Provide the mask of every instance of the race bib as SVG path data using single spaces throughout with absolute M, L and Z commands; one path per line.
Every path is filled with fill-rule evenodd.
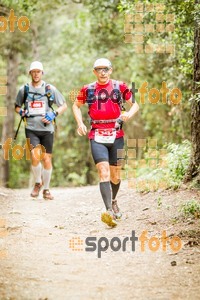
M 45 115 L 46 110 L 45 109 L 45 101 L 30 101 L 32 102 L 28 102 L 28 111 L 31 116 L 40 115 Z
M 95 135 L 94 140 L 99 143 L 114 143 L 116 136 L 116 129 L 109 128 L 107 129 L 95 129 Z

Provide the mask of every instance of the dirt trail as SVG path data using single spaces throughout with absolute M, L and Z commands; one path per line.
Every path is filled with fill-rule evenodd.
M 100 215 L 103 209 L 100 194 L 97 186 L 92 186 L 76 188 L 57 188 L 52 190 L 55 197 L 55 201 L 46 201 L 41 198 L 35 200 L 30 198 L 28 189 L 15 190 L 0 189 L 0 300 L 26 300 L 105 299 L 142 299 L 146 300 L 169 299 L 199 299 L 200 291 L 200 241 L 199 220 L 188 219 L 184 221 L 180 216 L 179 207 L 184 201 L 200 198 L 199 192 L 185 190 L 150 193 L 144 195 L 127 188 L 127 183 L 123 182 L 119 195 L 119 202 L 124 216 L 116 228 L 110 229 L 100 221 Z M 144 246 L 144 252 L 141 251 L 141 241 L 135 241 L 135 252 L 132 248 L 133 244 L 130 239 L 133 229 L 137 238 L 147 229 L 147 238 L 158 237 L 154 240 L 160 243 L 158 250 L 154 252 L 149 249 L 150 241 L 145 241 Z M 169 241 L 175 236 L 179 236 L 182 242 L 182 249 L 176 253 L 172 251 L 169 243 L 166 244 L 166 251 L 162 251 L 162 242 L 161 237 L 164 230 L 166 231 Z M 95 244 L 104 246 L 101 237 L 105 237 L 109 243 L 114 243 L 105 251 L 89 251 L 85 251 L 86 246 L 85 241 L 87 237 L 93 237 Z M 126 251 L 114 249 L 127 237 Z M 74 244 L 74 249 L 82 249 L 82 251 L 75 251 L 70 248 L 70 240 L 76 242 L 79 237 L 82 245 Z M 114 242 L 113 237 L 120 238 Z M 157 245 L 152 243 L 152 247 Z

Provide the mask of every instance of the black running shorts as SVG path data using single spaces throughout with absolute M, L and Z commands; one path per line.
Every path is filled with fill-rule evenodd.
M 30 143 L 33 147 L 34 149 L 37 145 L 41 145 L 45 148 L 45 152 L 51 154 L 53 149 L 54 132 L 44 131 L 34 131 L 27 129 L 25 129 L 25 132 L 26 138 L 30 138 Z
M 124 139 L 125 138 L 121 137 L 117 139 L 116 138 L 114 143 L 110 144 L 105 143 L 105 144 L 95 142 L 92 138 L 90 141 L 92 154 L 95 164 L 105 161 L 109 162 L 110 165 L 117 166 L 118 164 L 118 160 L 120 159 L 119 154 L 117 155 L 118 150 L 119 150 L 123 149 L 124 145 Z

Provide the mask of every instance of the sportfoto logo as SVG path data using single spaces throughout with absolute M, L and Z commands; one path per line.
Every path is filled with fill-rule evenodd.
M 134 49 L 136 53 L 144 53 L 148 54 L 153 53 L 160 53 L 175 54 L 175 46 L 168 41 L 165 44 L 161 43 L 146 43 L 144 42 L 147 35 L 152 34 L 158 38 L 158 34 L 163 34 L 167 35 L 174 30 L 175 14 L 165 14 L 165 5 L 161 3 L 154 4 L 152 3 L 135 3 L 133 10 L 129 13 L 125 14 L 124 31 L 125 33 L 124 38 L 124 42 L 134 44 Z
M 132 95 L 132 102 L 135 102 L 135 94 L 139 92 L 139 100 L 141 104 L 145 104 L 147 103 L 154 104 L 154 105 L 159 103 L 164 104 L 171 102 L 171 104 L 177 105 L 181 102 L 182 98 L 182 93 L 180 89 L 176 87 L 175 87 L 170 90 L 167 86 L 167 82 L 163 81 L 160 87 L 160 90 L 154 87 L 152 88 L 148 88 L 148 82 L 146 81 L 141 84 L 141 85 L 138 89 L 136 88 L 135 83 L 136 82 L 132 82 L 132 89 L 131 87 Z M 88 104 L 92 104 L 96 101 L 98 101 L 98 108 L 100 111 L 101 107 L 101 104 L 106 103 L 110 98 L 112 102 L 117 103 L 119 102 L 118 94 L 118 90 L 113 89 L 110 94 L 106 89 L 102 89 L 98 91 L 97 95 L 91 98 L 88 102 Z M 75 89 L 69 92 L 69 98 L 73 103 L 79 95 L 80 98 L 82 96 L 79 91 Z M 131 90 L 127 89 L 122 93 L 122 96 L 124 100 L 126 96 L 126 95 Z M 93 92 L 93 90 L 88 89 L 87 92 L 87 97 L 90 92 Z M 124 102 L 125 103 L 127 101 L 123 100 Z M 148 103 L 147 101 L 148 98 Z
M 35 147 L 34 148 L 32 144 L 30 144 L 30 138 L 26 138 L 26 142 L 23 148 L 21 145 L 15 144 L 12 148 L 12 138 L 8 138 L 3 144 L 1 147 L 3 150 L 3 157 L 5 160 L 9 160 L 10 158 L 10 154 L 16 160 L 21 160 L 25 155 L 26 160 L 31 160 L 31 150 L 36 149 L 38 150 L 36 151 L 34 151 L 35 158 L 38 160 L 42 160 L 43 159 L 46 152 L 46 150 L 44 146 L 39 144 Z
M 148 101 L 152 104 L 156 104 L 160 102 L 161 99 L 162 103 L 162 104 L 166 104 L 168 101 L 167 94 L 169 94 L 169 99 L 171 103 L 176 105 L 180 103 L 182 98 L 182 94 L 180 90 L 176 87 L 174 88 L 170 91 L 167 87 L 167 85 L 165 81 L 164 82 L 163 80 L 161 89 L 159 90 L 155 88 L 152 88 L 148 90 L 148 82 L 143 82 L 140 88 L 139 89 L 135 89 L 135 83 L 132 83 L 132 90 L 134 100 L 135 98 L 135 93 L 139 92 L 140 94 L 140 102 L 141 104 L 145 104 L 146 102 L 145 95 L 148 95 Z
M 97 252 L 97 258 L 101 258 L 103 252 L 107 251 L 110 247 L 110 249 L 115 252 L 122 251 L 122 252 L 129 251 L 136 252 L 136 242 L 139 243 L 139 251 L 144 252 L 148 250 L 155 252 L 159 250 L 165 252 L 170 249 L 171 251 L 176 252 L 180 251 L 182 247 L 182 242 L 180 238 L 176 236 L 169 238 L 166 233 L 166 231 L 163 231 L 161 237 L 159 238 L 155 236 L 149 237 L 147 236 L 148 234 L 147 230 L 143 231 L 141 235 L 138 238 L 135 234 L 135 230 L 133 230 L 130 237 L 126 237 L 122 239 L 118 237 L 114 237 L 109 240 L 108 238 L 104 237 L 96 238 L 98 237 L 87 237 L 84 241 L 79 237 L 74 237 L 69 240 L 69 248 L 73 251 L 77 252 L 81 251 L 92 252 Z
M 17 19 L 17 15 L 16 17 L 13 9 L 10 10 L 10 14 L 7 20 L 6 17 L 2 16 L 0 16 L 0 33 L 4 32 L 6 31 L 8 27 L 8 22 L 9 24 L 9 31 L 11 32 L 15 32 L 15 22 L 17 22 L 17 26 L 20 31 L 23 32 L 29 31 L 28 30 L 30 26 L 30 22 L 29 20 L 26 16 L 22 16 L 18 18 Z

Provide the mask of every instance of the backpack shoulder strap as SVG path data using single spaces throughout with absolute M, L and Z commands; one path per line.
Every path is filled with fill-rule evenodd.
M 28 83 L 24 85 L 24 94 L 23 101 L 22 105 L 25 105 L 26 100 L 28 96 L 29 90 L 29 84 Z
M 112 78 L 112 82 L 113 90 L 116 91 L 114 92 L 118 94 L 117 95 L 118 99 L 121 99 L 122 97 L 120 89 L 120 82 L 117 80 L 113 80 Z
M 88 90 L 90 93 L 90 90 L 93 94 L 95 92 L 96 84 L 96 82 L 94 82 L 89 84 L 88 85 Z
M 91 105 L 93 102 L 95 98 L 95 94 L 96 82 L 94 82 L 89 84 L 88 85 L 86 95 L 87 96 L 86 103 L 89 105 Z
M 112 80 L 113 88 L 116 92 L 117 93 L 118 103 L 120 107 L 121 111 L 125 111 L 125 108 L 123 104 L 123 99 L 122 94 L 120 90 L 120 82 L 116 80 Z
M 53 102 L 55 98 L 54 99 L 54 94 L 52 93 L 52 89 L 50 84 L 46 83 L 45 84 L 45 92 L 44 96 L 46 96 L 48 100 L 48 105 L 54 113 L 55 113 L 55 112 L 52 106 L 54 102 Z M 57 131 L 57 127 L 56 120 L 55 118 L 53 122 L 55 126 L 55 131 Z
M 46 92 L 51 91 L 51 88 L 50 84 L 46 83 L 45 84 L 45 93 L 48 93 Z
M 54 99 L 54 94 L 53 96 L 52 90 L 50 84 L 46 83 L 45 84 L 45 96 L 46 96 L 48 100 L 48 104 L 50 108 L 52 107 Z
M 112 79 L 112 84 L 114 89 L 118 90 L 120 93 L 119 81 L 117 80 Z

